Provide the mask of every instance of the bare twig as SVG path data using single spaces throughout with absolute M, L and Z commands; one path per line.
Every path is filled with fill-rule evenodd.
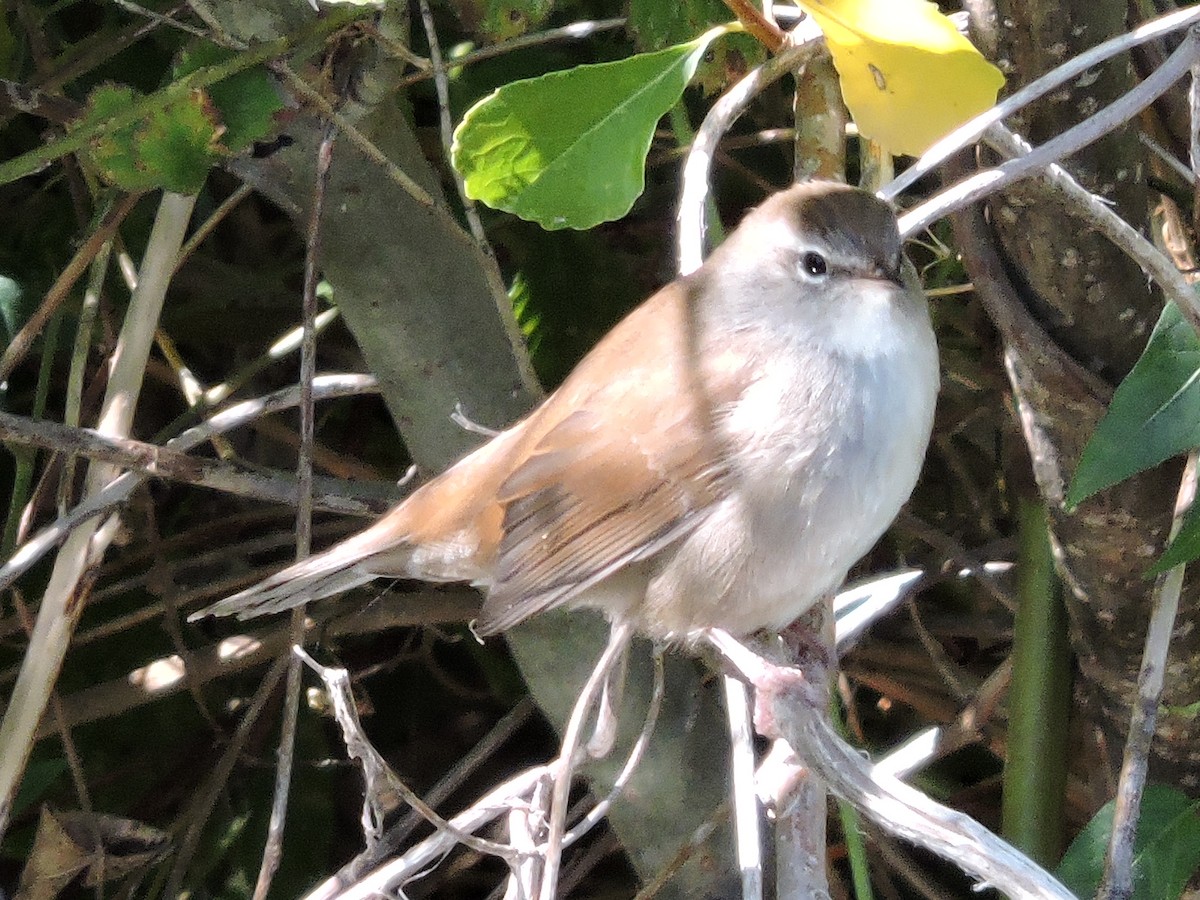
M 176 273 L 197 249 L 212 233 L 217 227 L 240 203 L 254 192 L 254 186 L 243 183 L 236 189 L 199 225 L 180 250 L 175 266 Z
M 1137 684 L 1137 699 L 1132 705 L 1131 719 L 1116 793 L 1114 814 L 1103 881 L 1098 896 L 1101 900 L 1123 900 L 1133 895 L 1133 855 L 1140 805 L 1145 786 L 1149 762 L 1149 755 L 1166 673 L 1171 638 L 1179 605 L 1185 567 L 1182 563 L 1159 576 L 1155 584 L 1152 607 Z M 1170 533 L 1171 541 L 1179 532 L 1185 515 L 1195 500 L 1197 488 L 1197 450 L 1189 454 L 1181 480 Z
M 317 288 L 321 250 L 321 225 L 337 126 L 328 124 L 317 150 L 312 207 L 307 231 L 302 308 L 302 334 L 300 368 L 300 451 L 297 464 L 299 499 L 296 518 L 296 560 L 304 560 L 311 552 L 313 501 L 313 449 L 315 426 L 313 384 L 316 374 L 316 352 Z M 292 653 L 289 658 L 274 790 L 266 844 L 254 894 L 254 900 L 264 900 L 282 855 L 282 846 L 294 753 L 301 684 L 301 656 Z M 290 635 L 293 646 L 299 647 L 303 641 L 306 613 L 302 604 L 291 611 Z
M 596 34 L 621 28 L 627 23 L 623 17 L 599 20 L 574 22 L 568 25 L 524 35 L 475 49 L 470 52 L 454 58 L 451 64 L 456 69 L 516 51 L 565 39 L 583 39 Z M 405 76 L 396 82 L 396 87 L 400 89 L 433 77 L 432 67 L 425 67 L 422 71 Z M 390 42 L 386 45 L 391 48 Z
M 823 779 L 831 791 L 848 802 L 882 828 L 952 861 L 956 866 L 1018 900 L 1076 900 L 1055 878 L 969 817 L 946 808 L 897 780 L 873 771 L 865 759 L 838 736 L 826 719 L 826 697 L 806 682 L 801 671 L 770 664 L 721 631 L 711 631 L 707 640 L 726 662 L 753 684 L 758 692 L 756 709 L 770 721 L 759 718 L 758 725 L 786 739 L 809 766 Z
M 46 420 L 35 420 L 0 412 L 0 440 L 78 455 L 149 475 L 222 491 L 226 493 L 294 506 L 299 503 L 296 478 L 285 473 L 267 473 L 233 461 L 227 462 L 191 455 L 169 448 L 121 437 L 107 437 L 92 429 L 72 428 Z M 365 517 L 382 514 L 400 497 L 382 495 L 379 483 L 365 487 L 338 479 L 322 479 L 314 495 L 314 508 L 321 511 Z
M 768 18 L 748 0 L 724 0 L 725 4 L 735 15 L 745 30 L 766 47 L 772 53 L 778 52 L 785 44 L 787 36 L 773 20 Z
M 1028 154 L 966 178 L 901 216 L 901 231 L 905 234 L 912 234 L 951 212 L 961 209 L 1017 181 L 1030 176 L 1086 146 L 1130 119 L 1164 93 L 1190 69 L 1196 60 L 1199 39 L 1195 31 L 1189 30 L 1187 37 L 1163 64 L 1131 90 L 1100 111 L 1041 145 Z
M 286 669 L 287 658 L 280 655 L 264 677 L 249 707 L 243 716 L 232 738 L 201 788 L 196 792 L 188 809 L 182 819 L 188 825 L 174 860 L 163 896 L 176 897 L 182 893 L 183 880 L 194 856 L 205 828 L 209 823 L 212 811 L 251 733 L 252 728 L 275 690 Z
M 632 625 L 626 621 L 612 624 L 607 646 L 581 691 L 564 731 L 560 755 L 550 768 L 554 781 L 545 853 L 542 862 L 543 871 L 539 896 L 541 900 L 555 900 L 558 874 L 561 863 L 569 790 L 584 726 L 591 711 L 598 698 L 599 690 L 626 652 L 632 637 Z
M 1137 263 L 1179 307 L 1196 329 L 1200 332 L 1200 302 L 1191 284 L 1166 255 L 1121 217 L 1101 198 L 1090 192 L 1059 165 L 1053 164 L 1041 173 L 1037 183 L 1043 184 L 1069 203 L 1072 212 L 1086 220 Z M 1001 126 L 996 126 L 987 133 L 988 143 L 1006 155 L 1020 156 L 1029 152 L 1029 146 L 1022 138 Z
M 90 496 L 69 513 L 45 528 L 24 544 L 0 567 L 0 591 L 11 584 L 83 522 L 110 511 L 125 501 L 135 488 L 150 476 L 140 472 L 128 472 L 115 479 L 94 496 Z M 262 416 L 295 406 L 299 401 L 299 388 L 293 387 L 278 391 L 264 397 L 242 402 L 214 415 L 203 424 L 192 428 L 167 443 L 169 449 L 188 450 L 206 441 L 214 434 L 223 433 Z M 323 375 L 314 382 L 314 392 L 320 400 L 378 391 L 377 382 L 370 375 Z
M 738 678 L 728 675 L 722 677 L 731 739 L 731 756 L 730 761 L 733 815 L 736 840 L 736 854 L 741 877 L 741 895 L 744 900 L 760 900 L 763 896 L 763 862 L 760 835 L 758 799 L 755 790 L 755 758 L 752 728 L 752 711 L 748 686 Z
M 140 198 L 141 194 L 128 194 L 121 198 L 79 248 L 48 291 L 42 303 L 9 343 L 0 359 L 0 383 L 5 382 L 32 345 L 53 314 L 67 297 L 76 282 L 109 241 Z
M 907 170 L 880 193 L 885 199 L 894 200 L 903 192 L 958 151 L 972 144 L 993 125 L 997 124 L 1035 100 L 1113 56 L 1173 32 L 1187 28 L 1200 21 L 1200 7 L 1190 6 L 1146 23 L 1126 33 L 1110 39 L 1058 66 L 936 142 Z
M 357 714 L 351 690 L 348 669 L 322 666 L 298 644 L 293 644 L 293 655 L 311 668 L 321 679 L 331 700 L 334 716 L 341 729 L 348 756 L 360 762 L 365 784 L 363 807 L 361 818 L 367 850 L 372 850 L 381 838 L 384 810 L 381 800 L 390 791 L 397 791 L 413 810 L 436 828 L 447 833 L 456 841 L 479 852 L 514 861 L 518 855 L 510 846 L 478 838 L 471 834 L 460 831 L 440 816 L 398 777 L 367 738 Z
M 544 796 L 546 784 L 555 777 L 558 761 L 544 766 L 539 766 L 513 777 L 442 827 L 434 834 L 369 874 L 362 875 L 364 861 L 372 855 L 367 853 L 310 893 L 307 900 L 355 900 L 375 897 L 393 891 L 451 850 L 456 843 L 465 843 L 505 857 L 518 870 L 517 877 L 527 886 L 534 882 L 525 876 L 536 876 L 539 862 L 550 852 L 549 842 L 539 843 L 538 836 L 544 829 L 544 823 L 521 813 L 544 808 L 550 798 Z M 559 850 L 574 843 L 599 822 L 632 776 L 644 754 L 655 726 L 663 695 L 663 673 L 661 652 L 656 651 L 653 690 L 641 731 L 608 795 L 588 812 L 575 827 L 563 835 Z M 474 832 L 490 821 L 506 815 L 512 833 L 511 850 L 493 849 L 488 842 L 461 839 L 462 834 Z M 605 678 L 607 665 L 602 661 L 593 672 L 597 687 Z M 434 815 L 429 821 L 441 822 Z
M 709 110 L 691 145 L 683 171 L 679 209 L 678 274 L 687 274 L 699 268 L 704 256 L 705 206 L 709 190 L 709 170 L 720 139 L 741 115 L 752 99 L 777 80 L 796 69 L 820 50 L 819 32 L 814 25 L 802 33 L 798 30 L 791 33 L 790 44 L 782 52 L 754 70 L 725 93 Z
M 454 847 L 456 841 L 449 832 L 439 831 L 406 852 L 353 884 L 344 886 L 332 879 L 320 885 L 307 895 L 306 900 L 373 900 L 386 895 L 415 874 L 442 857 Z M 529 796 L 540 782 L 549 777 L 551 764 L 526 770 L 501 784 L 478 800 L 472 807 L 450 820 L 456 832 L 473 832 L 493 820 L 508 813 L 513 804 L 513 797 Z
M 643 757 L 656 724 L 664 692 L 663 649 L 656 648 L 654 656 L 654 678 L 652 692 L 642 729 L 622 769 L 605 798 L 595 805 L 563 838 L 563 847 L 570 846 L 598 824 L 606 815 L 612 804 L 625 788 Z
M 190 652 L 187 661 L 177 654 L 156 658 L 116 678 L 86 687 L 62 699 L 63 722 L 69 727 L 109 719 L 175 695 L 185 688 L 185 678 L 198 685 L 262 667 L 286 654 L 291 644 L 289 623 L 285 619 L 256 630 L 237 633 Z M 478 612 L 478 596 L 468 588 L 453 592 L 432 588 L 398 595 L 385 595 L 373 600 L 368 610 L 347 614 L 356 607 L 327 604 L 311 612 L 304 643 L 345 636 L 371 634 L 392 628 L 434 626 L 450 623 L 464 623 Z M 43 723 L 36 734 L 39 740 L 54 735 L 53 723 Z M 181 608 L 196 599 L 189 591 L 178 598 Z M 150 612 L 159 617 L 164 611 L 161 604 L 152 604 Z M 202 596 L 210 599 L 214 592 L 206 590 Z
M 462 174 L 452 164 L 453 127 L 450 110 L 449 83 L 429 0 L 420 0 L 419 6 L 430 53 L 431 70 L 434 78 L 436 95 L 438 99 L 439 128 L 445 163 L 452 175 L 470 231 L 481 253 L 490 260 L 494 256 L 473 200 L 468 196 Z
M 454 221 L 445 204 L 436 201 L 399 166 L 391 160 L 357 127 L 333 107 L 321 93 L 310 86 L 284 63 L 277 63 L 276 67 L 299 97 L 319 112 L 325 120 L 337 126 L 342 137 L 362 152 L 371 161 L 380 166 L 386 175 L 433 215 L 448 222 L 447 234 L 461 243 L 485 277 L 499 317 L 503 325 L 524 385 L 533 397 L 540 396 L 542 391 L 523 344 L 504 282 L 494 258 Z
M 37 731 L 84 604 L 86 572 L 101 557 L 116 531 L 112 526 L 102 529 L 92 520 L 71 532 L 55 563 L 13 693 L 0 726 L 0 836 L 5 831 L 12 803 Z M 121 437 L 129 432 L 154 332 L 158 321 L 170 276 L 196 197 L 164 193 L 143 260 L 141 276 L 122 327 L 98 427 L 100 431 Z M 88 498 L 100 494 L 116 473 L 108 465 L 94 464 L 89 468 L 86 487 Z

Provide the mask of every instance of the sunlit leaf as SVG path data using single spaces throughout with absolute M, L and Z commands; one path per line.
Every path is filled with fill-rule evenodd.
M 658 120 L 679 100 L 707 46 L 722 30 L 715 29 L 686 44 L 609 63 L 586 65 L 504 85 L 470 109 L 454 134 L 453 165 L 462 173 L 470 197 L 553 229 L 566 227 L 584 229 L 625 215 L 644 188 L 644 164 Z
M 935 5 L 925 0 L 800 0 L 802 6 L 815 17 L 824 34 L 840 79 L 843 96 L 861 134 L 898 154 L 919 155 L 939 138 L 992 105 L 1005 80 L 1000 70 L 988 62 Z

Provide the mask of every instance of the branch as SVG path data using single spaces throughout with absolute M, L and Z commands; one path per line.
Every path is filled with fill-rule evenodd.
M 46 420 L 36 420 L 0 411 L 0 440 L 101 461 L 123 469 L 136 470 L 147 475 L 221 491 L 230 494 L 293 506 L 298 503 L 298 489 L 295 477 L 281 472 L 263 472 L 241 463 L 194 456 L 171 448 L 122 437 L 110 437 L 92 429 L 70 427 Z M 315 509 L 326 512 L 367 517 L 383 514 L 397 498 L 390 483 L 363 484 L 340 479 L 320 478 L 314 499 Z
M 882 828 L 939 855 L 1016 900 L 1077 900 L 1060 882 L 970 817 L 939 805 L 920 792 L 887 775 L 874 771 L 867 760 L 838 736 L 825 717 L 826 697 L 813 689 L 799 669 L 778 666 L 762 659 L 725 633 L 713 629 L 707 640 L 726 662 L 757 688 L 758 729 L 769 737 L 783 737 L 835 794 L 850 804 Z
M 149 476 L 141 472 L 127 472 L 109 483 L 97 494 L 88 498 L 23 544 L 0 568 L 0 591 L 8 587 L 83 522 L 110 511 L 126 500 Z M 186 451 L 210 439 L 213 435 L 226 432 L 256 418 L 295 406 L 299 401 L 299 387 L 290 387 L 260 398 L 242 402 L 214 415 L 202 425 L 191 428 L 167 443 L 168 448 Z M 324 375 L 314 381 L 314 397 L 325 399 L 378 391 L 378 384 L 371 375 Z

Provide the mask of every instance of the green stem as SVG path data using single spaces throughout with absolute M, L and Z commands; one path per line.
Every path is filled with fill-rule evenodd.
M 873 891 L 870 880 L 869 863 L 866 847 L 860 828 L 860 819 L 856 810 L 847 802 L 838 799 L 837 806 L 849 863 L 855 900 L 873 900 Z
M 1072 682 L 1066 618 L 1060 584 L 1054 572 L 1046 508 L 1036 503 L 1023 503 L 1021 513 L 1020 601 L 1015 623 L 1012 682 L 1009 694 L 1009 727 L 1004 779 L 1002 816 L 1004 836 L 1041 864 L 1055 864 L 1062 850 L 1067 741 Z

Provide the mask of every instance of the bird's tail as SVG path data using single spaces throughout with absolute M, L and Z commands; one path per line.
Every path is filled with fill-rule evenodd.
M 285 611 L 309 602 L 347 591 L 370 581 L 381 573 L 372 571 L 365 563 L 365 549 L 372 546 L 373 527 L 338 543 L 326 550 L 293 564 L 259 583 L 190 615 L 188 621 L 195 621 L 210 615 L 221 616 L 236 615 L 239 620 Z

